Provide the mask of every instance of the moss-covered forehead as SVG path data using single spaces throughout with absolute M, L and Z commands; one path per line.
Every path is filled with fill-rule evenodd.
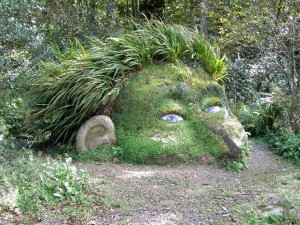
M 180 63 L 174 64 L 160 63 L 162 64 L 155 64 L 143 70 L 130 80 L 128 86 L 124 89 L 118 100 L 126 98 L 126 103 L 128 102 L 128 107 L 122 103 L 120 109 L 118 103 L 115 105 L 117 106 L 116 110 L 126 110 L 148 111 L 159 113 L 175 112 L 176 111 L 181 114 L 185 114 L 188 108 L 190 108 L 191 104 L 198 104 L 202 107 L 208 107 L 212 104 L 221 105 L 225 105 L 225 97 L 223 88 L 218 84 L 212 80 L 202 71 L 197 71 Z M 136 106 L 133 109 L 132 105 Z

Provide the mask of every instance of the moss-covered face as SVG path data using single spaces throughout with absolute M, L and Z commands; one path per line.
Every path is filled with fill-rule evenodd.
M 179 63 L 175 64 L 163 64 L 155 64 L 143 70 L 130 79 L 129 83 L 122 91 L 115 103 L 112 118 L 115 124 L 118 143 L 124 152 L 124 159 L 130 161 L 140 163 L 170 161 L 185 161 L 194 159 L 224 157 L 230 150 L 222 133 L 216 130 L 225 128 L 229 137 L 239 147 L 242 145 L 245 134 L 243 128 L 236 118 L 229 112 L 223 87 L 209 79 L 203 71 L 196 71 Z

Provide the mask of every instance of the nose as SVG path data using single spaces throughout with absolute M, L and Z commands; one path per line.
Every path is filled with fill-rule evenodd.
M 240 160 L 242 156 L 242 152 L 241 148 L 237 146 L 228 133 L 221 124 L 214 120 L 210 118 L 206 115 L 204 114 L 199 115 L 203 121 L 205 121 L 209 124 L 209 128 L 212 132 L 221 137 L 223 141 L 226 145 L 228 150 L 226 154 L 224 156 L 225 159 L 236 161 Z

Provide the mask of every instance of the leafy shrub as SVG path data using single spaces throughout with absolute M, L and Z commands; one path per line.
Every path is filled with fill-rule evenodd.
M 0 26 L 3 33 L 1 41 L 0 56 L 0 94 L 1 98 L 0 103 L 0 115 L 5 121 L 10 134 L 9 135 L 14 137 L 21 136 L 25 136 L 23 128 L 28 118 L 29 109 L 28 111 L 26 98 L 27 90 L 23 90 L 24 84 L 34 76 L 35 65 L 35 61 L 28 50 L 26 48 L 24 42 L 31 42 L 36 36 L 33 31 L 37 29 L 26 29 L 24 24 L 14 17 L 20 14 L 24 15 L 22 10 L 24 3 L 17 4 L 13 1 L 2 1 L 0 11 Z M 28 11 L 26 17 L 28 21 Z
M 89 206 L 100 199 L 95 196 L 91 200 L 90 196 L 93 194 L 88 181 L 88 175 L 85 171 L 77 169 L 72 163 L 71 157 L 63 160 L 48 158 L 35 154 L 26 148 L 16 149 L 11 139 L 6 138 L 9 134 L 4 119 L 0 117 L 0 215 L 3 211 L 8 212 L 13 212 L 16 208 L 20 209 L 24 218 L 24 224 L 33 224 L 33 220 L 37 218 L 45 215 L 45 212 L 52 214 L 54 212 L 49 212 L 49 207 L 58 208 L 62 207 L 66 210 L 73 206 L 72 212 L 76 211 L 77 222 L 80 216 L 80 221 L 85 220 L 86 213 L 92 213 L 95 209 Z M 66 220 L 70 215 L 59 211 Z M 99 191 L 96 195 L 99 196 Z
M 241 103 L 236 104 L 233 110 L 235 114 L 243 125 L 246 131 L 251 133 L 252 137 L 253 136 L 265 135 L 268 131 L 277 131 L 280 127 L 280 123 L 284 115 L 284 108 L 278 102 L 272 100 L 272 96 L 267 95 L 264 99 L 261 94 L 254 92 L 253 93 L 256 97 L 257 101 L 253 104 L 249 105 L 245 105 Z
M 25 125 L 28 121 L 29 119 L 28 114 L 29 116 L 29 111 L 25 100 L 19 96 L 14 96 L 10 95 L 9 97 L 7 94 L 7 98 L 4 99 L 0 105 L 1 106 L 0 111 L 0 115 L 5 121 L 8 127 L 7 127 L 9 131 L 9 135 L 13 137 L 22 137 L 24 138 L 29 136 L 29 134 L 26 134 L 24 129 L 23 129 Z
M 274 88 L 272 94 L 274 103 L 280 107 L 281 107 L 282 111 L 281 117 L 277 120 L 275 125 L 282 128 L 287 130 L 291 130 L 295 133 L 299 133 L 300 131 L 300 106 L 299 95 L 298 93 L 298 98 L 296 92 L 293 96 L 292 94 L 288 94 L 284 92 L 278 88 Z
M 292 92 L 290 82 L 293 81 L 289 78 L 294 76 L 288 73 L 292 72 L 288 70 L 288 62 L 287 58 L 280 56 L 276 53 L 271 53 L 264 53 L 253 59 L 247 59 L 238 57 L 230 66 L 227 71 L 229 75 L 229 79 L 225 79 L 226 93 L 229 99 L 237 105 L 241 102 L 250 106 L 251 110 L 254 114 L 246 112 L 245 119 L 250 120 L 252 119 L 252 124 L 249 125 L 253 135 L 265 134 L 268 129 L 290 128 L 296 133 L 300 131 L 300 110 L 299 92 L 296 84 Z M 263 93 L 261 92 L 268 93 L 267 97 L 273 101 L 263 105 L 263 108 L 260 108 L 262 95 L 257 93 Z M 247 127 L 247 123 L 243 123 Z
M 263 217 L 264 224 L 273 225 L 284 225 L 295 224 L 290 222 L 293 222 L 291 221 L 290 221 L 283 216 L 283 215 L 272 214 L 268 216 L 264 218 Z
M 254 90 L 257 92 L 263 92 L 268 93 L 272 92 L 272 87 L 278 87 L 283 90 L 288 90 L 289 82 L 289 76 L 287 76 L 288 60 L 280 55 L 276 53 L 272 52 L 262 52 L 254 58 L 249 58 L 237 57 L 229 66 L 227 71 L 229 79 L 225 79 L 225 83 L 226 91 L 228 98 L 234 101 L 234 103 L 243 102 L 248 104 L 252 104 L 256 99 L 250 91 L 249 93 L 249 89 Z
M 66 158 L 64 162 L 56 162 L 52 164 L 46 166 L 46 169 L 41 178 L 43 184 L 47 191 L 47 193 L 55 197 L 57 197 L 61 200 L 81 201 L 84 199 L 84 191 L 85 187 L 84 183 L 88 177 L 87 173 L 83 171 L 78 171 L 76 167 L 72 163 L 72 158 Z
M 275 150 L 276 154 L 285 158 L 291 159 L 299 163 L 300 159 L 300 134 L 295 134 L 290 132 L 284 131 L 280 131 L 282 132 L 276 132 L 278 133 L 271 132 L 266 135 L 267 140 L 271 143 Z
M 251 148 L 248 142 L 248 141 L 241 147 L 242 151 L 242 158 L 239 162 L 233 161 L 228 161 L 225 163 L 226 165 L 227 170 L 234 172 L 242 171 L 248 169 L 248 162 L 247 160 L 249 155 L 251 151 Z
M 6 123 L 4 119 L 0 116 L 0 164 L 4 163 L 7 159 L 9 161 L 13 156 L 15 153 L 10 150 L 12 150 L 16 147 L 15 146 L 13 142 L 8 139 L 9 131 Z
M 25 152 L 15 152 L 18 157 L 2 164 L 1 167 L 0 181 L 3 185 L 0 186 L 0 211 L 4 209 L 18 207 L 24 212 L 28 212 L 33 219 L 40 214 L 47 206 L 58 204 L 64 201 L 76 203 L 80 203 L 85 201 L 85 197 L 88 192 L 87 180 L 88 176 L 86 172 L 77 169 L 72 163 L 71 158 L 68 158 L 63 161 L 59 161 L 48 158 L 46 159 L 38 156 L 34 156 L 30 151 L 26 150 Z M 15 199 L 6 200 L 7 196 L 12 196 L 12 192 Z
M 267 225 L 294 225 L 298 224 L 297 218 L 295 218 L 287 213 L 282 213 L 284 214 L 278 213 L 280 214 L 275 213 L 264 216 L 260 215 L 258 212 L 252 211 L 251 212 L 247 212 L 243 219 L 243 224 L 252 225 L 256 225 L 260 224 Z
M 7 143 L 6 138 L 9 133 L 7 127 L 7 126 L 4 119 L 1 116 L 0 119 L 0 145 L 1 143 L 0 147 L 2 151 L 5 147 Z

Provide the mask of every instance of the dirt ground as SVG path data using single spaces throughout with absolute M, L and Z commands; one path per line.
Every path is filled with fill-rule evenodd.
M 265 145 L 256 141 L 252 141 L 253 151 L 249 158 L 249 169 L 241 172 L 231 172 L 214 164 L 208 165 L 144 166 L 115 163 L 101 163 L 79 164 L 78 166 L 87 170 L 90 174 L 91 185 L 95 193 L 91 196 L 101 196 L 98 209 L 94 211 L 95 205 L 91 205 L 93 213 L 89 216 L 89 212 L 74 216 L 72 221 L 72 215 L 77 212 L 68 206 L 69 211 L 66 217 L 58 216 L 63 209 L 48 209 L 49 215 L 46 214 L 36 222 L 27 224 L 42 225 L 118 225 L 229 225 L 235 224 L 250 225 L 258 225 L 262 224 L 259 218 L 272 214 L 289 214 L 298 219 L 300 225 L 300 168 L 292 165 L 281 158 L 275 157 Z M 0 216 L 0 224 L 11 225 L 22 224 L 17 222 L 3 222 L 4 215 Z
M 215 165 L 188 165 L 166 166 L 144 166 L 117 164 L 89 164 L 80 166 L 89 171 L 94 180 L 94 185 L 98 186 L 108 201 L 115 206 L 92 218 L 89 224 L 102 225 L 128 224 L 133 225 L 189 225 L 253 224 L 257 224 L 255 217 L 272 213 L 292 212 L 294 216 L 300 218 L 300 169 L 295 167 L 281 159 L 276 158 L 266 146 L 252 141 L 253 151 L 249 159 L 249 169 L 238 173 L 230 172 Z

